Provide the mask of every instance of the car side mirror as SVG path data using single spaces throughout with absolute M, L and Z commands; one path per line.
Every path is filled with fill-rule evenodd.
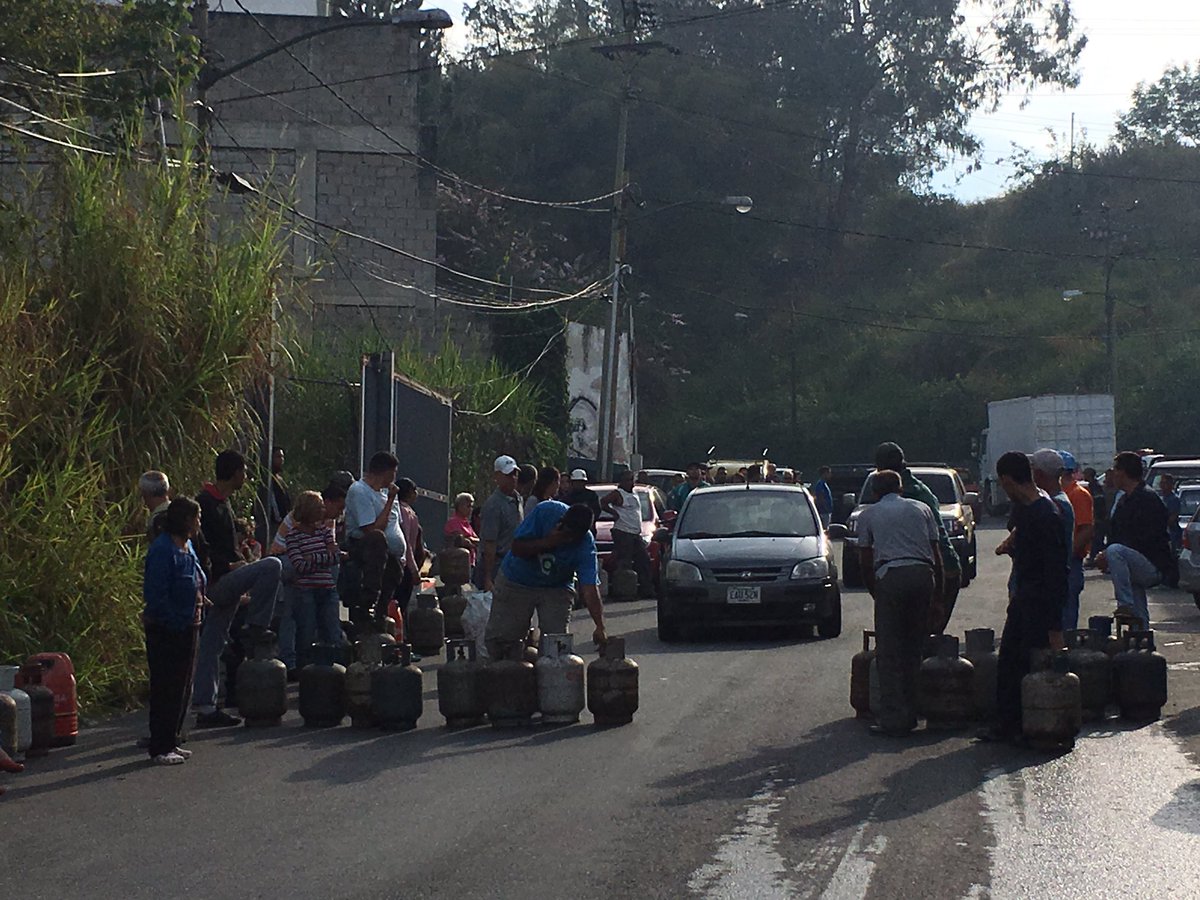
M 980 501 L 980 495 L 976 492 L 969 492 L 964 495 L 963 502 L 964 504 L 972 507 L 978 505 Z
M 849 535 L 848 529 L 844 524 L 838 523 L 833 523 L 826 529 L 828 537 L 833 540 L 846 540 Z

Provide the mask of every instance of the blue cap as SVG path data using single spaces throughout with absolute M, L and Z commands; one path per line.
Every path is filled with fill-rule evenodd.
M 1069 451 L 1062 450 L 1058 451 L 1062 461 L 1064 471 L 1071 472 L 1079 470 L 1078 464 L 1074 456 Z

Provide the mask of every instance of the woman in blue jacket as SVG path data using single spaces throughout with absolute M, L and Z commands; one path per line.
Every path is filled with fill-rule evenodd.
M 191 498 L 178 498 L 171 501 L 166 513 L 164 530 L 151 544 L 145 560 L 143 592 L 145 605 L 143 616 L 150 685 L 149 717 L 150 729 L 149 755 L 156 765 L 176 765 L 185 762 L 192 752 L 179 748 L 180 733 L 190 704 L 197 637 L 205 599 L 206 577 L 189 540 L 199 532 L 201 507 Z

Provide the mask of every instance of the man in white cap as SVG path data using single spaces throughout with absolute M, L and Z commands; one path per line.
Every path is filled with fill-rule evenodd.
M 482 590 L 491 591 L 502 560 L 509 551 L 515 531 L 523 517 L 522 503 L 516 485 L 519 466 L 511 456 L 501 455 L 494 460 L 493 480 L 495 489 L 485 502 L 481 510 L 479 537 L 483 544 Z
M 600 501 L 597 493 L 588 489 L 588 474 L 583 468 L 576 468 L 570 472 L 571 484 L 571 489 L 562 499 L 568 506 L 578 504 L 586 505 L 591 511 L 593 515 L 592 533 L 595 534 L 595 521 L 599 519 L 601 512 Z

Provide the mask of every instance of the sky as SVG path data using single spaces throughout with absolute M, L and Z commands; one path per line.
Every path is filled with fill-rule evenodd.
M 1142 81 L 1155 81 L 1169 65 L 1200 60 L 1200 0 L 1074 0 L 1073 7 L 1079 27 L 1089 38 L 1079 62 L 1080 86 L 1070 91 L 1038 89 L 1022 108 L 1023 96 L 1008 96 L 994 114 L 976 114 L 970 127 L 983 143 L 983 169 L 965 176 L 966 162 L 956 161 L 935 177 L 932 188 L 967 202 L 998 196 L 1011 186 L 1012 164 L 997 161 L 1014 154 L 1013 144 L 1032 151 L 1036 160 L 1046 158 L 1061 147 L 1064 156 L 1070 141 L 1071 115 L 1075 114 L 1076 138 L 1103 147 L 1113 135 L 1115 119 L 1128 108 L 1133 90 Z M 461 46 L 465 39 L 462 4 L 446 3 L 456 22 L 451 32 L 451 46 Z M 428 0 L 426 6 L 440 5 Z

